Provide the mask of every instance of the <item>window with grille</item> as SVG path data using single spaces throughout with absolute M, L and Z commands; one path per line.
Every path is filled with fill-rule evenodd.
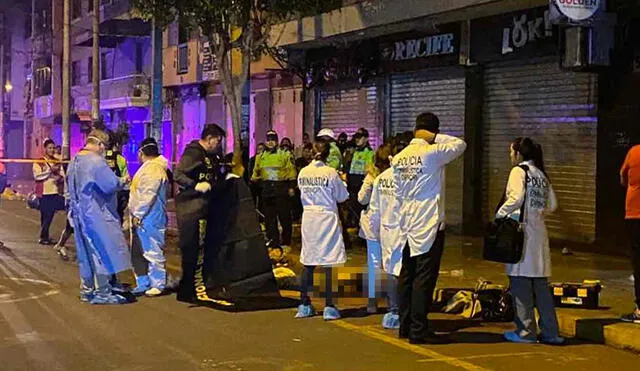
M 103 80 L 112 79 L 113 77 L 113 62 L 112 53 L 110 52 L 106 52 L 101 54 L 101 79 Z
M 188 45 L 184 44 L 178 46 L 178 66 L 177 73 L 180 74 L 184 74 L 188 72 Z
M 72 86 L 76 86 L 81 84 L 81 78 L 80 61 L 73 61 L 71 65 L 71 80 Z

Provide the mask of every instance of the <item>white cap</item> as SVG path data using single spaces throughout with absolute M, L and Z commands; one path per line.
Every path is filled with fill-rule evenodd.
M 333 130 L 329 128 L 323 128 L 325 129 L 321 129 L 317 135 L 319 137 L 327 136 L 333 138 L 331 139 L 335 139 L 335 134 Z

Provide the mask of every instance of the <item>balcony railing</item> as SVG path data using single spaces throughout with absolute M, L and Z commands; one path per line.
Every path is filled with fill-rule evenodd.
M 101 108 L 107 109 L 131 107 L 139 107 L 149 105 L 150 97 L 150 78 L 144 75 L 130 75 L 101 81 L 101 86 L 100 91 L 101 97 Z

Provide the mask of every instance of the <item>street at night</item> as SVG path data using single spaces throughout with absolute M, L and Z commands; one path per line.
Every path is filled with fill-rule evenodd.
M 467 370 L 471 371 L 640 370 L 640 0 L 0 0 L 0 371 L 169 370 Z
M 505 343 L 501 333 L 511 328 L 511 324 L 477 324 L 451 315 L 433 315 L 436 330 L 452 331 L 452 344 L 432 346 L 412 345 L 397 338 L 397 332 L 380 328 L 381 315 L 326 322 L 319 316 L 309 320 L 294 320 L 295 309 L 238 313 L 229 313 L 213 309 L 193 307 L 175 300 L 175 295 L 153 298 L 142 298 L 136 303 L 113 307 L 91 306 L 78 300 L 76 264 L 62 262 L 51 248 L 35 244 L 38 228 L 37 214 L 25 209 L 23 202 L 4 202 L 0 211 L 0 234 L 7 247 L 0 252 L 0 355 L 3 370 L 337 370 L 513 370 L 601 370 L 610 369 L 630 370 L 640 366 L 640 359 L 636 354 L 601 345 L 574 340 L 562 347 Z M 61 214 L 52 229 L 58 231 L 63 227 Z M 178 265 L 178 256 L 169 256 L 170 265 Z

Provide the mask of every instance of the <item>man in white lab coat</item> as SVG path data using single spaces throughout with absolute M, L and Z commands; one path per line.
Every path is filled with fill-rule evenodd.
M 406 243 L 403 251 L 402 264 L 398 285 L 400 313 L 400 338 L 408 338 L 412 344 L 435 343 L 443 343 L 444 339 L 428 331 L 427 320 L 428 309 L 432 303 L 433 293 L 437 280 L 444 243 L 445 208 L 443 191 L 445 166 L 460 156 L 466 148 L 466 143 L 461 139 L 439 133 L 439 119 L 435 114 L 428 112 L 419 115 L 416 119 L 414 138 L 406 148 L 393 158 L 392 165 L 394 180 L 396 186 L 397 210 L 402 238 Z

